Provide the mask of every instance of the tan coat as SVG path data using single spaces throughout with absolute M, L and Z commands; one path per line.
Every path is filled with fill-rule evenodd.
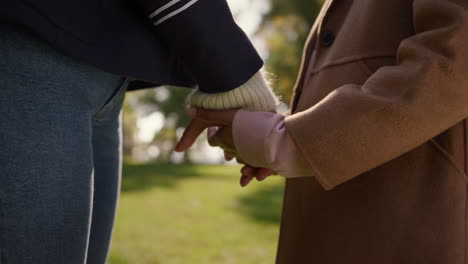
M 277 263 L 286 264 L 432 264 L 467 264 L 467 183 L 468 95 L 468 0 L 335 0 L 327 1 L 312 30 L 305 53 L 304 63 L 293 100 L 293 114 L 286 119 L 286 129 L 316 172 L 314 176 L 287 180 Z M 316 63 L 309 65 L 313 49 L 317 52 Z

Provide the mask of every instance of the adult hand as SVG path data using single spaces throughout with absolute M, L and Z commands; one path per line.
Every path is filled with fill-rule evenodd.
M 220 127 L 218 131 L 216 131 L 216 137 L 213 135 L 209 136 L 209 143 L 212 145 L 221 144 L 229 148 L 230 150 L 235 149 L 232 137 L 232 131 L 228 128 L 231 128 L 237 109 L 231 110 L 207 110 L 199 108 L 189 108 L 188 115 L 193 118 L 192 120 L 184 132 L 178 143 L 176 144 L 175 151 L 182 152 L 190 148 L 204 130 L 210 127 Z M 211 133 L 214 133 L 213 129 Z
M 200 134 L 206 129 L 208 129 L 208 143 L 213 147 L 217 146 L 222 148 L 224 151 L 224 155 L 226 162 L 236 158 L 239 163 L 244 163 L 237 154 L 234 143 L 232 133 L 232 123 L 237 110 L 208 110 L 197 108 L 190 108 L 187 114 L 193 118 L 193 119 L 176 145 L 175 150 L 180 152 L 188 149 L 195 141 Z
M 187 114 L 193 118 L 183 135 L 177 144 L 175 150 L 181 152 L 187 150 L 204 130 L 208 128 L 208 141 L 211 146 L 219 146 L 223 148 L 225 152 L 225 159 L 230 160 L 235 157 L 239 163 L 244 163 L 238 155 L 234 143 L 232 132 L 232 124 L 235 116 L 238 110 L 209 110 L 197 108 L 190 108 Z M 246 164 L 241 170 L 241 174 L 240 185 L 243 187 L 247 186 L 254 177 L 259 181 L 262 181 L 269 176 L 276 174 L 273 170 L 266 168 L 257 168 Z

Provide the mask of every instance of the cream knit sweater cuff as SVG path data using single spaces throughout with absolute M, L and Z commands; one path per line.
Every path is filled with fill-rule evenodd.
M 212 94 L 204 93 L 197 89 L 190 94 L 187 99 L 187 105 L 189 106 L 198 107 L 206 109 L 221 110 L 239 108 L 250 111 L 274 111 L 279 102 L 278 98 L 268 84 L 264 76 L 261 72 L 257 72 L 249 81 L 237 88 L 227 92 Z

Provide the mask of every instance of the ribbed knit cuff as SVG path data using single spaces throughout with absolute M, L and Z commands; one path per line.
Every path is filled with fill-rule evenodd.
M 239 108 L 250 111 L 274 111 L 279 102 L 278 98 L 268 84 L 264 76 L 261 72 L 258 72 L 248 81 L 244 84 L 230 91 L 221 93 L 204 93 L 197 89 L 188 96 L 187 101 L 188 106 L 198 107 L 206 109 L 222 110 Z

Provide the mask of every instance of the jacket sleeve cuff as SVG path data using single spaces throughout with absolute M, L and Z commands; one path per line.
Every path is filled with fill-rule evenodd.
M 323 164 L 318 156 L 324 156 L 328 157 L 333 154 L 329 152 L 337 151 L 336 147 L 334 148 L 322 142 L 324 140 L 312 129 L 307 129 L 308 139 L 312 138 L 314 140 L 307 140 L 307 146 L 300 145 L 300 142 L 304 142 L 306 134 L 303 124 L 304 121 L 301 114 L 301 113 L 288 116 L 285 120 L 285 124 L 292 139 L 299 146 L 298 148 L 306 159 L 314 173 L 314 176 L 325 190 L 330 190 L 347 180 L 340 176 L 346 173 L 341 173 L 344 168 L 335 162 L 333 167 L 330 163 Z M 308 128 L 320 127 L 321 122 L 326 122 L 325 118 L 319 118 L 320 121 L 308 124 Z M 339 146 L 339 142 L 335 143 Z
M 187 105 L 207 109 L 219 110 L 234 109 L 239 108 L 250 111 L 266 111 L 264 112 L 274 111 L 279 102 L 278 98 L 274 93 L 261 72 L 257 72 L 249 81 L 233 90 L 227 92 L 214 94 L 205 93 L 197 89 L 188 96 L 187 101 Z

